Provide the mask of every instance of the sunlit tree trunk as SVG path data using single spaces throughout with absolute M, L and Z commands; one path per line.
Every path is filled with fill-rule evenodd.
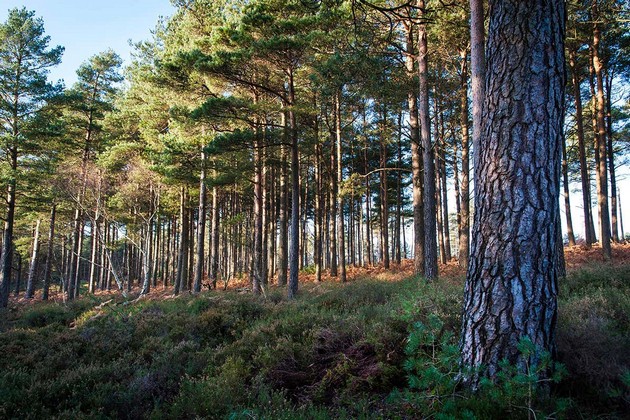
M 558 240 L 560 172 L 565 78 L 563 45 L 565 16 L 564 3 L 551 0 L 524 2 L 517 0 L 491 1 L 487 60 L 486 97 L 483 107 L 482 128 L 479 147 L 475 149 L 475 211 L 470 262 L 466 279 L 461 344 L 463 366 L 479 369 L 465 375 L 465 380 L 473 389 L 478 387 L 482 375 L 486 374 L 495 380 L 504 359 L 524 374 L 539 363 L 542 351 L 555 352 L 555 327 L 557 318 Z M 526 336 L 537 349 L 526 357 L 516 347 Z

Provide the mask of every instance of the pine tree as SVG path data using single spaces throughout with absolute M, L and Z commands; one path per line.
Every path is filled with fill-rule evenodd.
M 0 307 L 6 307 L 8 303 L 13 253 L 13 234 L 16 204 L 16 194 L 20 186 L 18 182 L 20 167 L 19 157 L 34 146 L 29 143 L 29 123 L 46 102 L 60 93 L 61 86 L 52 84 L 47 81 L 48 68 L 59 64 L 64 48 L 59 46 L 49 49 L 49 37 L 44 35 L 43 19 L 35 17 L 35 12 L 16 8 L 9 11 L 8 21 L 0 25 L 0 105 L 0 138 L 2 142 L 2 153 L 6 158 L 7 165 L 3 169 L 3 186 L 6 190 L 7 205 L 4 226 L 4 234 L 2 244 L 2 254 L 0 258 Z

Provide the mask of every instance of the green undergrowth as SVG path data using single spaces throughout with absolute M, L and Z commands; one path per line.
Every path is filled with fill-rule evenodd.
M 334 284 L 304 285 L 297 300 L 287 301 L 283 292 L 272 288 L 264 299 L 234 292 L 212 292 L 157 301 L 115 301 L 103 304 L 99 299 L 85 298 L 70 304 L 42 303 L 0 314 L 0 418 L 228 418 L 232 419 L 357 418 L 481 418 L 496 417 L 527 418 L 531 412 L 558 417 L 621 416 L 628 405 L 628 351 L 611 354 L 629 346 L 629 269 L 601 267 L 573 274 L 561 284 L 559 335 L 560 358 L 567 370 L 559 384 L 552 387 L 552 398 L 533 400 L 530 391 L 538 372 L 523 376 L 506 367 L 501 381 L 470 397 L 458 384 L 457 345 L 461 308 L 462 282 L 444 279 L 431 284 L 412 278 L 399 282 L 358 281 L 345 285 Z M 524 342 L 522 351 L 532 351 Z

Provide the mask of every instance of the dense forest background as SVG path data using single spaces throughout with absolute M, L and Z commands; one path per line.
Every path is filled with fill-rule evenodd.
M 179 2 L 176 14 L 156 27 L 153 39 L 136 44 L 133 62 L 125 70 L 114 51 L 99 52 L 77 70 L 78 81 L 72 86 L 53 85 L 45 79 L 47 70 L 61 61 L 63 48 L 49 46 L 42 22 L 32 11 L 12 10 L 3 28 L 3 182 L 11 203 L 4 231 L 3 306 L 7 303 L 10 287 L 32 297 L 37 287 L 46 300 L 50 285 L 71 300 L 84 292 L 141 285 L 144 293 L 157 286 L 196 291 L 248 275 L 257 294 L 271 283 L 285 284 L 291 276 L 291 293 L 296 293 L 298 269 L 314 270 L 318 282 L 326 272 L 344 282 L 346 265 L 399 264 L 404 258 L 415 258 L 416 271 L 435 277 L 437 255 L 443 264 L 456 257 L 464 267 L 468 261 L 472 207 L 470 84 L 470 42 L 468 3 L 380 6 L 362 2 L 302 4 L 231 2 Z M 566 51 L 568 76 L 563 175 L 566 243 L 590 245 L 602 238 L 604 254 L 611 256 L 607 244 L 624 240 L 615 173 L 625 160 L 628 144 L 627 64 L 629 35 L 622 2 L 600 2 L 594 10 L 590 3 L 569 2 Z M 424 93 L 418 92 L 418 32 L 427 37 Z M 581 209 L 583 214 L 573 215 L 568 193 L 571 182 L 581 182 Z M 574 235 L 573 220 L 584 219 L 583 236 Z M 418 115 L 418 97 L 428 100 Z M 422 120 L 430 131 L 421 134 Z
M 77 82 L 70 86 L 48 81 L 47 72 L 62 61 L 63 47 L 51 45 L 36 11 L 13 8 L 0 28 L 0 186 L 6 197 L 0 266 L 0 301 L 2 308 L 33 299 L 68 302 L 84 296 L 100 305 L 107 291 L 123 301 L 159 290 L 175 295 L 230 288 L 266 297 L 264 301 L 246 298 L 238 303 L 258 316 L 289 316 L 270 308 L 269 298 L 280 301 L 279 289 L 293 300 L 304 281 L 346 283 L 349 271 L 362 267 L 397 271 L 410 259 L 411 272 L 431 281 L 450 266 L 469 267 L 475 195 L 473 156 L 479 148 L 481 119 L 475 75 L 474 21 L 472 42 L 470 2 L 421 0 L 412 2 L 176 0 L 176 14 L 157 23 L 152 39 L 135 43 L 132 62 L 123 69 L 121 58 L 111 50 L 96 53 L 77 70 Z M 630 142 L 630 34 L 628 5 L 622 1 L 566 1 L 564 88 L 561 95 L 563 117 L 560 202 L 566 227 L 559 245 L 575 246 L 610 263 L 626 239 L 616 174 L 626 165 Z M 445 359 L 431 358 L 433 365 L 454 363 L 453 337 L 443 333 L 461 311 L 461 297 L 447 304 L 453 285 L 439 285 L 436 308 L 447 320 L 428 317 L 409 337 L 408 357 L 424 346 L 439 346 Z M 328 397 L 290 388 L 301 379 L 282 376 L 280 364 L 270 374 L 280 387 L 310 401 Z M 366 291 L 366 302 L 381 293 L 404 306 L 397 293 L 410 293 L 406 283 L 397 287 L 371 284 Z M 231 355 L 223 357 L 227 386 L 248 370 Z M 357 297 L 343 309 L 341 291 L 330 303 L 341 312 L 359 310 L 356 322 L 369 318 Z M 551 359 L 536 357 L 540 369 L 528 376 L 530 389 L 551 370 Z M 214 317 L 231 317 L 248 332 L 249 315 L 231 312 L 220 303 Z M 412 389 L 422 388 L 426 378 L 418 365 L 405 365 Z M 561 257 L 552 271 L 563 278 L 566 264 Z M 535 353 L 526 341 L 519 343 L 518 354 Z M 138 406 L 130 417 L 147 415 L 149 408 Z M 621 367 L 610 383 L 620 384 L 625 371 Z M 416 308 L 405 314 L 407 322 L 425 309 Z M 191 316 L 208 309 L 200 299 Z M 299 371 L 299 357 L 284 368 Z M 170 401 L 174 396 L 164 389 L 159 398 Z M 122 407 L 110 407 L 108 414 L 126 412 Z M 318 305 L 305 296 L 301 305 Z M 455 385 L 437 381 L 436 389 Z M 559 216 L 548 226 L 560 228 Z M 341 386 L 331 375 L 328 385 Z M 391 303 L 378 301 L 385 312 Z M 220 335 L 234 329 L 223 325 Z

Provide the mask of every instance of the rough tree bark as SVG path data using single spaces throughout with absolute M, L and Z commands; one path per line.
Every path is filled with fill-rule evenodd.
M 466 382 L 475 390 L 483 374 L 495 378 L 500 369 L 500 361 L 506 359 L 521 371 L 540 362 L 540 350 L 555 353 L 555 328 L 557 316 L 558 239 L 560 171 L 565 77 L 563 52 L 565 3 L 551 0 L 524 2 L 517 0 L 490 1 L 490 19 L 487 57 L 486 98 L 484 102 L 480 147 L 475 148 L 475 181 L 476 191 L 471 253 L 465 288 L 461 349 L 463 366 L 481 368 L 465 375 Z M 516 347 L 523 337 L 528 337 L 538 349 L 526 361 Z

